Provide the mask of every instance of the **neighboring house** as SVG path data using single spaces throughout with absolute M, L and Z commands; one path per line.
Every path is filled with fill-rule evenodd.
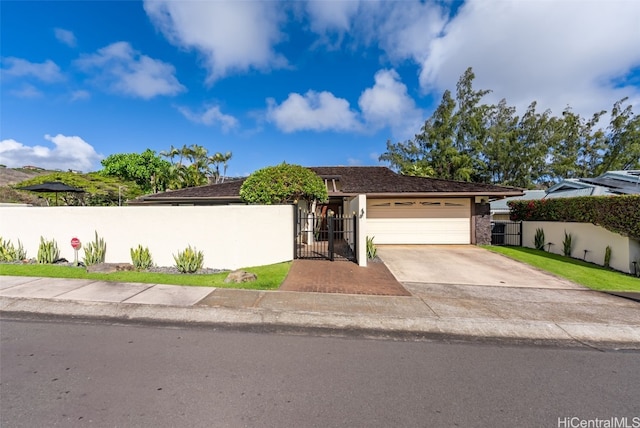
M 367 236 L 374 236 L 376 244 L 482 244 L 491 242 L 489 201 L 511 196 L 522 196 L 522 190 L 514 188 L 493 185 L 398 175 L 386 167 L 364 167 L 313 167 L 309 168 L 324 180 L 329 193 L 329 201 L 322 207 L 340 214 L 351 214 L 349 209 L 353 200 L 363 195 L 366 199 L 366 211 L 361 209 L 357 214 L 366 217 Z M 177 190 L 143 196 L 130 203 L 137 205 L 213 205 L 242 203 L 239 193 L 243 180 Z
M 566 179 L 546 190 L 525 190 L 523 196 L 515 197 L 511 197 L 491 202 L 491 210 L 492 220 L 500 221 L 503 220 L 509 220 L 509 209 L 507 203 L 511 200 L 535 200 L 553 198 L 588 196 L 610 196 L 630 194 L 640 194 L 640 170 L 630 170 L 626 171 L 609 171 L 597 177 L 593 178 Z

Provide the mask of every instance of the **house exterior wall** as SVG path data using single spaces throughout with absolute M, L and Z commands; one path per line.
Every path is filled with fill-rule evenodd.
M 293 207 L 289 205 L 253 206 L 175 206 L 99 207 L 0 207 L 0 236 L 16 244 L 19 239 L 27 252 L 28 257 L 36 257 L 41 236 L 48 240 L 55 239 L 60 250 L 60 257 L 73 261 L 74 253 L 70 245 L 71 237 L 78 237 L 83 244 L 94 241 L 94 230 L 107 243 L 106 262 L 130 262 L 130 248 L 141 245 L 149 248 L 155 264 L 161 266 L 171 266 L 175 264 L 173 255 L 191 245 L 204 253 L 204 267 L 227 269 L 263 265 L 293 260 Z M 84 254 L 82 248 L 78 253 L 81 260 Z
M 536 229 L 540 228 L 544 231 L 546 243 L 554 243 L 549 248 L 550 253 L 563 254 L 563 243 L 565 231 L 572 236 L 573 247 L 572 256 L 581 259 L 600 265 L 604 265 L 605 248 L 611 246 L 611 255 L 610 266 L 616 270 L 627 273 L 633 273 L 633 261 L 640 261 L 640 242 L 636 240 L 611 232 L 601 227 L 588 223 L 550 222 L 531 221 L 524 221 L 522 229 L 523 237 L 523 247 L 535 248 L 534 241 Z M 584 250 L 588 250 L 585 256 Z
M 481 245 L 491 245 L 491 224 L 490 205 L 487 203 L 474 203 L 472 211 L 473 218 L 472 221 L 472 226 L 475 239 L 472 240 L 472 244 Z

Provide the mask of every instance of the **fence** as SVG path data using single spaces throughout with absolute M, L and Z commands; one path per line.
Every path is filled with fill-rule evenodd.
M 78 237 L 83 244 L 93 240 L 95 232 L 107 242 L 106 262 L 130 262 L 130 248 L 140 245 L 148 247 L 157 266 L 170 266 L 175 263 L 173 255 L 191 245 L 203 252 L 205 267 L 229 269 L 270 264 L 292 260 L 294 253 L 290 236 L 294 213 L 293 207 L 289 205 L 257 206 L 238 205 L 234 206 L 169 206 L 105 207 L 0 207 L 0 236 L 4 239 L 10 239 L 15 245 L 19 239 L 27 252 L 27 256 L 34 258 L 37 253 L 40 238 L 55 239 L 61 251 L 60 256 L 72 261 L 74 254 L 70 242 L 73 237 Z
M 522 246 L 522 222 L 502 221 L 493 221 L 491 224 L 491 244 L 498 246 Z
M 303 210 L 298 210 L 294 220 L 294 230 L 295 258 L 300 259 L 312 259 L 357 261 L 356 235 L 357 221 L 356 216 L 337 216 L 331 215 L 319 216 L 313 213 L 309 213 Z

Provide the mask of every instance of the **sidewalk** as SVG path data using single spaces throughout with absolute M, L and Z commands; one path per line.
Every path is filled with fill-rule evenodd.
M 305 331 L 336 335 L 358 335 L 402 339 L 431 339 L 487 341 L 504 343 L 559 344 L 565 346 L 586 346 L 607 349 L 640 349 L 640 304 L 634 301 L 589 290 L 548 290 L 458 286 L 431 284 L 404 284 L 412 296 L 379 296 L 279 291 L 264 291 L 146 284 L 116 283 L 87 280 L 0 276 L 0 313 L 6 317 L 37 314 L 134 322 L 187 323 L 209 326 L 230 326 L 241 329 L 258 329 L 266 331 Z

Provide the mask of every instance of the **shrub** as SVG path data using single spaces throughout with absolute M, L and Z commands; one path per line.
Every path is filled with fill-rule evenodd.
M 545 237 L 544 230 L 540 228 L 537 228 L 536 231 L 534 239 L 534 245 L 536 249 L 544 251 L 545 241 Z
M 612 251 L 610 246 L 607 246 L 605 250 L 604 263 L 604 267 L 608 268 L 610 267 L 611 253 Z
M 612 232 L 640 240 L 640 195 L 623 195 L 621 196 L 598 196 L 546 199 L 531 201 L 516 200 L 507 202 L 510 208 L 510 218 L 514 221 L 554 221 L 591 223 L 602 227 Z
M 97 231 L 95 231 L 95 241 L 87 243 L 84 247 L 85 256 L 83 260 L 84 264 L 87 266 L 100 263 L 104 263 L 106 255 L 106 244 L 104 239 L 98 237 Z
M 19 239 L 17 248 L 10 240 L 5 240 L 0 237 L 0 262 L 9 262 L 20 261 L 26 259 L 26 252 L 23 247 L 23 246 Z
M 366 246 L 367 258 L 370 259 L 375 259 L 377 255 L 377 248 L 375 244 L 374 243 L 374 238 L 376 237 L 368 237 L 367 235 L 366 240 Z
M 37 256 L 37 262 L 41 264 L 51 264 L 59 259 L 59 250 L 55 239 L 49 240 L 51 241 L 45 240 L 41 235 Z
M 132 263 L 137 270 L 142 270 L 147 269 L 153 265 L 152 257 L 148 248 L 146 247 L 143 248 L 141 244 L 136 248 L 131 248 L 130 251 Z
M 566 229 L 564 233 L 563 248 L 563 252 L 564 256 L 571 257 L 572 249 L 572 236 L 571 234 L 567 234 Z
M 302 166 L 283 163 L 279 165 L 267 167 L 256 171 L 249 176 L 241 186 L 239 194 L 243 201 L 252 204 L 278 204 L 295 203 L 299 200 L 311 201 L 316 200 L 323 202 L 328 200 L 328 192 L 324 181 L 310 169 Z
M 195 273 L 203 267 L 203 253 L 190 246 L 188 246 L 185 250 L 181 252 L 179 250 L 177 256 L 173 255 L 176 265 L 177 269 L 182 273 Z

